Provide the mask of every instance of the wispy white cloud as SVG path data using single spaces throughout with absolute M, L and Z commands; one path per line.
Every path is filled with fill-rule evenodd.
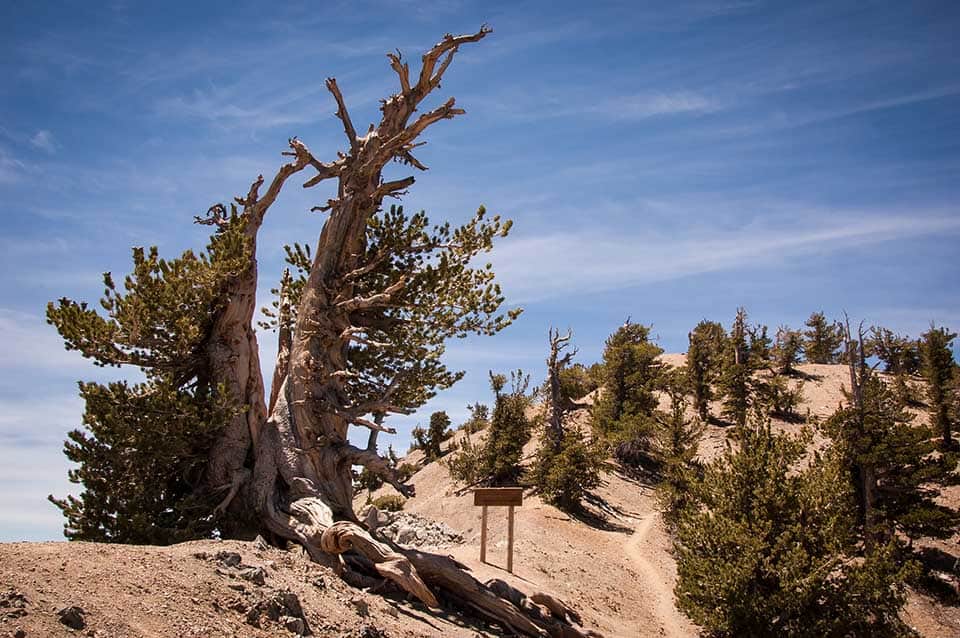
M 908 215 L 904 214 L 871 215 L 838 211 L 831 217 L 817 211 L 816 215 L 797 213 L 797 222 L 777 227 L 745 227 L 733 230 L 711 229 L 686 229 L 683 235 L 643 234 L 615 229 L 595 229 L 578 232 L 565 232 L 505 241 L 492 257 L 498 274 L 512 299 L 521 302 L 602 291 L 754 265 L 762 265 L 805 254 L 830 252 L 854 246 L 933 234 L 960 232 L 960 216 L 953 214 Z
M 36 132 L 30 139 L 30 144 L 35 148 L 50 154 L 53 154 L 57 152 L 57 145 L 52 134 L 49 130 L 43 129 Z

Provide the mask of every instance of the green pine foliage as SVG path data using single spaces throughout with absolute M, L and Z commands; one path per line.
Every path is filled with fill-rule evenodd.
M 912 574 L 912 566 L 897 566 L 892 547 L 882 546 L 862 559 L 855 559 L 855 538 L 850 534 L 852 498 L 840 477 L 842 470 L 832 455 L 820 456 L 807 465 L 799 464 L 809 438 L 789 438 L 771 431 L 769 419 L 757 414 L 742 430 L 740 446 L 728 448 L 724 455 L 706 466 L 703 479 L 694 484 L 676 530 L 678 580 L 675 590 L 678 606 L 711 637 L 780 637 L 907 636 L 911 631 L 897 618 L 904 601 L 904 580 Z
M 723 397 L 722 412 L 724 417 L 740 427 L 745 425 L 750 407 L 753 388 L 754 359 L 751 355 L 750 328 L 747 323 L 747 315 L 745 309 L 739 307 L 724 349 L 722 370 L 719 381 L 720 389 Z
M 425 452 L 429 460 L 435 460 L 440 458 L 443 454 L 441 446 L 443 442 L 451 437 L 453 433 L 450 429 L 451 421 L 448 415 L 443 411 L 438 411 L 431 414 L 427 436 Z
M 825 422 L 825 430 L 833 439 L 842 453 L 847 479 L 853 487 L 863 535 L 869 539 L 887 540 L 901 534 L 913 539 L 923 536 L 947 538 L 955 534 L 960 518 L 958 512 L 937 502 L 940 486 L 950 482 L 957 460 L 950 455 L 933 454 L 937 448 L 934 432 L 925 424 L 915 424 L 896 395 L 878 375 L 863 364 L 859 369 L 860 407 L 851 391 L 844 391 L 848 403 L 840 408 Z
M 795 365 L 800 361 L 803 348 L 803 337 L 800 331 L 781 326 L 777 332 L 772 353 L 775 369 L 779 375 L 792 375 L 796 373 Z
M 957 416 L 955 412 L 956 398 L 953 394 L 952 382 L 957 365 L 953 357 L 952 344 L 957 335 L 945 329 L 931 325 L 930 329 L 922 335 L 920 344 L 921 362 L 920 370 L 926 384 L 926 398 L 931 428 L 940 437 L 942 450 L 950 450 L 953 446 L 953 433 Z
M 714 388 L 721 374 L 724 345 L 727 337 L 723 326 L 717 322 L 701 320 L 688 336 L 689 340 L 686 368 L 688 376 L 688 385 L 693 398 L 694 406 L 701 420 L 705 422 L 710 419 L 709 404 L 715 397 Z
M 572 401 L 577 401 L 597 389 L 598 383 L 592 378 L 588 368 L 582 364 L 578 363 L 573 364 L 565 367 L 560 371 L 561 392 Z
M 529 387 L 530 377 L 519 370 L 510 373 L 510 389 L 506 391 L 507 376 L 490 373 L 491 387 L 495 396 L 494 406 L 483 455 L 483 473 L 488 479 L 488 484 L 494 486 L 517 485 L 522 474 L 521 462 L 523 454 L 523 448 L 530 439 L 534 423 L 525 415 L 532 402 L 532 397 L 526 393 Z
M 659 402 L 655 393 L 661 385 L 664 366 L 659 359 L 664 350 L 650 340 L 650 327 L 628 321 L 606 340 L 601 378 L 603 390 L 593 408 L 593 430 L 598 439 L 604 440 L 613 445 L 618 459 L 628 465 L 637 466 L 643 463 L 649 448 L 649 440 L 655 429 L 654 415 Z
M 490 373 L 491 388 L 495 397 L 494 408 L 486 432 L 487 436 L 482 446 L 472 442 L 469 437 L 465 437 L 458 451 L 448 457 L 446 464 L 454 479 L 469 484 L 481 483 L 491 486 L 517 485 L 523 473 L 521 462 L 523 455 L 523 448 L 529 440 L 535 423 L 527 417 L 527 410 L 532 404 L 532 396 L 528 394 L 530 377 L 519 370 L 510 373 L 510 387 L 507 388 L 508 379 L 507 375 Z
M 803 345 L 805 360 L 810 363 L 821 364 L 836 363 L 839 359 L 839 350 L 843 343 L 843 327 L 837 322 L 830 323 L 822 312 L 813 312 L 805 323 L 808 329 L 803 332 Z
M 893 377 L 894 388 L 897 395 L 904 404 L 915 404 L 917 400 L 910 383 L 910 378 L 920 372 L 921 359 L 920 350 L 920 344 L 917 340 L 894 333 L 888 329 L 880 327 L 874 327 L 871 331 L 871 337 L 869 343 L 870 354 L 874 355 L 883 362 L 885 372 Z
M 578 509 L 584 496 L 591 490 L 600 485 L 600 473 L 603 467 L 605 456 L 605 451 L 602 446 L 586 440 L 581 432 L 575 429 L 567 429 L 558 448 L 546 441 L 540 446 L 530 477 L 544 500 L 566 511 L 572 511 Z
M 478 402 L 467 406 L 470 415 L 466 422 L 462 424 L 460 429 L 464 430 L 469 435 L 478 432 L 486 428 L 489 424 L 490 417 L 489 412 L 489 408 L 485 405 Z
M 698 417 L 691 418 L 686 417 L 687 405 L 683 384 L 678 383 L 669 386 L 671 402 L 670 413 L 660 418 L 656 435 L 656 453 L 660 466 L 660 482 L 657 489 L 658 500 L 665 521 L 671 529 L 675 528 L 681 513 L 688 507 L 693 483 L 695 482 L 699 468 L 695 462 L 698 446 L 706 426 Z M 686 373 L 682 370 L 677 370 L 675 375 L 682 378 Z
M 99 366 L 137 365 L 147 380 L 138 385 L 80 383 L 80 393 L 85 402 L 82 429 L 72 431 L 64 447 L 65 455 L 80 466 L 70 471 L 69 480 L 84 487 L 79 497 L 49 498 L 66 515 L 65 537 L 75 540 L 163 544 L 209 535 L 213 530 L 213 502 L 199 494 L 204 467 L 216 435 L 241 406 L 231 405 L 212 376 L 204 346 L 206 337 L 224 303 L 223 290 L 231 278 L 242 276 L 249 263 L 249 244 L 244 232 L 244 220 L 233 208 L 201 254 L 189 250 L 172 260 L 161 259 L 157 247 L 133 249 L 133 270 L 118 288 L 111 274 L 105 272 L 101 314 L 84 303 L 64 298 L 47 306 L 47 321 L 58 329 L 68 350 L 76 350 Z
M 466 224 L 454 228 L 450 223 L 432 224 L 424 211 L 409 216 L 401 206 L 392 206 L 387 210 L 382 210 L 368 221 L 365 254 L 360 261 L 371 269 L 354 279 L 353 293 L 360 297 L 381 292 L 404 277 L 404 285 L 383 314 L 348 351 L 349 368 L 363 372 L 349 378 L 345 390 L 355 405 L 380 397 L 387 387 L 392 387 L 391 402 L 411 411 L 423 405 L 439 391 L 450 387 L 462 378 L 464 373 L 448 369 L 441 360 L 446 339 L 474 334 L 493 335 L 512 323 L 523 311 L 518 308 L 499 313 L 504 298 L 490 263 L 475 267 L 482 254 L 491 251 L 495 239 L 508 236 L 512 223 L 497 216 L 490 218 L 482 206 Z M 292 309 L 297 307 L 313 260 L 309 248 L 295 244 L 286 248 L 286 259 L 296 273 L 287 287 Z M 270 320 L 260 325 L 272 329 L 279 328 L 279 301 L 262 310 Z M 365 342 L 379 344 L 370 348 Z

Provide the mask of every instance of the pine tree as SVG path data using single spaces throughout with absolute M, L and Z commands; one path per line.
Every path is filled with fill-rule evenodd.
M 880 327 L 873 327 L 871 331 L 871 337 L 869 341 L 869 351 L 884 363 L 884 371 L 893 376 L 896 394 L 904 404 L 915 403 L 915 398 L 912 394 L 909 382 L 910 376 L 917 374 L 920 370 L 920 347 L 918 341 L 905 336 L 898 335 L 887 329 Z
M 490 373 L 491 388 L 495 396 L 494 407 L 486 441 L 482 455 L 482 476 L 486 477 L 485 483 L 493 486 L 516 485 L 523 472 L 521 465 L 524 447 L 529 440 L 532 432 L 533 424 L 526 415 L 526 410 L 530 407 L 532 399 L 527 393 L 530 377 L 519 370 L 510 373 L 510 391 L 505 391 L 507 380 L 506 375 Z
M 600 471 L 604 458 L 600 446 L 586 442 L 579 429 L 566 429 L 563 419 L 573 406 L 571 391 L 580 392 L 577 387 L 563 384 L 563 372 L 568 369 L 577 348 L 562 354 L 569 345 L 572 333 L 561 336 L 559 332 L 550 328 L 549 335 L 550 352 L 547 362 L 546 394 L 548 402 L 548 415 L 545 433 L 537 452 L 537 456 L 530 474 L 534 484 L 545 500 L 565 510 L 577 509 L 584 495 L 600 484 Z
M 722 324 L 702 319 L 688 336 L 689 342 L 686 367 L 690 391 L 693 397 L 693 402 L 701 421 L 706 422 L 710 419 L 709 404 L 714 397 L 713 385 L 718 381 L 722 365 L 722 358 L 726 334 Z
M 926 384 L 926 396 L 931 428 L 941 438 L 941 448 L 946 451 L 952 449 L 956 415 L 952 410 L 957 398 L 952 396 L 952 383 L 957 365 L 953 359 L 952 344 L 957 335 L 943 328 L 937 328 L 932 324 L 930 329 L 922 335 L 920 344 L 921 360 L 921 372 Z
M 742 429 L 741 446 L 728 448 L 724 455 L 706 467 L 703 479 L 694 483 L 677 528 L 675 546 L 679 575 L 675 591 L 679 608 L 714 637 L 906 636 L 911 632 L 897 617 L 905 599 L 903 581 L 913 573 L 912 566 L 901 567 L 894 561 L 892 548 L 880 547 L 861 560 L 852 560 L 856 551 L 855 539 L 850 533 L 851 493 L 838 478 L 843 470 L 831 454 L 815 458 L 808 466 L 799 464 L 809 439 L 793 439 L 774 433 L 762 412 L 754 411 L 755 417 Z
M 848 330 L 847 355 L 851 387 L 845 391 L 846 402 L 826 421 L 825 430 L 836 442 L 855 498 L 858 527 L 869 548 L 884 544 L 902 534 L 912 539 L 924 536 L 947 538 L 953 534 L 960 519 L 958 512 L 937 502 L 939 486 L 948 482 L 957 462 L 952 456 L 932 454 L 937 448 L 932 430 L 927 426 L 914 423 L 895 394 L 866 363 L 866 350 L 862 333 L 854 338 Z
M 594 430 L 601 436 L 613 442 L 632 442 L 649 436 L 653 430 L 653 414 L 659 402 L 654 391 L 659 387 L 663 365 L 659 358 L 663 350 L 649 340 L 650 327 L 633 323 L 628 319 L 625 324 L 607 338 L 603 357 L 602 380 L 603 390 L 593 409 Z
M 449 438 L 453 434 L 449 429 L 451 422 L 449 416 L 443 411 L 438 411 L 431 414 L 427 436 L 426 447 L 425 452 L 429 460 L 435 460 L 441 457 L 443 453 L 441 447 L 442 442 Z
M 803 347 L 801 331 L 793 330 L 781 325 L 778 329 L 772 354 L 774 359 L 776 370 L 780 375 L 793 375 L 796 371 L 795 366 L 799 361 Z
M 804 324 L 809 328 L 803 332 L 804 338 L 803 348 L 806 361 L 810 363 L 821 364 L 828 364 L 838 362 L 838 351 L 843 343 L 843 327 L 837 322 L 829 323 L 822 312 L 814 312 Z
M 657 489 L 658 498 L 665 521 L 670 528 L 675 527 L 682 511 L 686 509 L 689 501 L 691 486 L 696 479 L 697 468 L 693 463 L 706 425 L 696 417 L 689 419 L 686 415 L 685 380 L 686 370 L 678 369 L 673 371 L 666 387 L 670 395 L 671 403 L 670 413 L 659 418 L 656 436 L 656 455 L 660 465 L 660 482 Z
M 739 308 L 729 334 L 724 351 L 723 367 L 720 379 L 720 386 L 723 398 L 722 415 L 740 427 L 745 425 L 750 407 L 754 368 L 748 336 L 750 331 L 747 321 L 747 315 L 744 308 Z
M 384 179 L 384 167 L 395 162 L 420 170 L 427 169 L 414 154 L 430 126 L 465 113 L 452 98 L 426 109 L 424 101 L 439 88 L 458 51 L 485 38 L 491 32 L 485 26 L 473 34 L 447 35 L 424 53 L 415 75 L 398 52 L 387 56 L 400 87 L 380 102 L 378 121 L 358 135 L 336 79 L 326 80 L 346 142 L 328 163 L 320 160 L 299 139 L 290 138 L 287 158 L 261 194 L 264 178 L 258 178 L 233 210 L 214 206 L 201 222 L 217 227 L 225 247 L 240 246 L 236 268 L 223 267 L 217 255 L 148 266 L 147 277 L 134 277 L 135 290 L 115 295 L 109 290 L 104 303 L 105 317 L 67 299 L 47 313 L 69 345 L 104 365 L 129 364 L 144 370 L 151 395 L 178 398 L 197 399 L 193 458 L 206 456 L 198 495 L 203 503 L 185 523 L 218 518 L 217 527 L 228 534 L 254 531 L 243 523 L 250 518 L 277 538 L 300 543 L 314 561 L 351 550 L 366 560 L 348 562 L 347 570 L 366 577 L 387 578 L 431 607 L 439 606 L 432 587 L 466 607 L 482 605 L 485 615 L 533 636 L 562 630 L 583 635 L 565 622 L 518 608 L 445 557 L 382 544 L 355 522 L 353 466 L 365 466 L 406 495 L 413 492 L 375 449 L 355 447 L 349 440 L 350 427 L 391 431 L 368 416 L 402 413 L 416 408 L 431 384 L 407 383 L 405 377 L 426 374 L 443 385 L 450 378 L 437 368 L 447 338 L 497 333 L 519 316 L 519 308 L 500 313 L 504 300 L 491 267 L 476 262 L 511 225 L 481 209 L 465 225 L 431 224 L 425 215 L 384 208 L 384 200 L 402 197 L 415 181 L 414 176 Z M 258 284 L 255 240 L 264 217 L 289 178 L 308 169 L 307 187 L 335 181 L 329 200 L 313 209 L 326 213 L 295 309 L 289 299 L 295 288 L 291 276 L 283 277 L 277 321 L 280 345 L 268 413 L 253 322 Z M 105 481 L 84 487 L 97 492 L 88 499 L 108 517 L 117 515 L 116 498 L 133 500 L 125 481 Z M 103 470 L 77 476 L 106 476 L 123 465 L 124 450 L 111 448 Z M 82 511 L 76 529 L 87 529 L 99 515 Z M 199 442 L 207 431 L 206 420 L 217 433 L 207 451 Z M 166 483 L 148 487 L 160 499 Z M 113 428 L 110 419 L 97 417 L 98 424 Z M 158 418 L 154 438 L 166 431 Z M 221 418 L 217 405 L 229 404 Z

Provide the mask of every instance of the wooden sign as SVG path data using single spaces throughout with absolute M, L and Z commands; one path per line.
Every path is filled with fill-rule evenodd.
M 474 491 L 474 506 L 522 506 L 523 488 L 515 487 L 517 488 L 479 488 Z
M 482 507 L 480 562 L 486 563 L 487 525 L 488 506 L 508 506 L 508 546 L 507 571 L 513 574 L 514 516 L 514 506 L 522 506 L 523 488 L 479 488 L 474 491 L 474 505 Z

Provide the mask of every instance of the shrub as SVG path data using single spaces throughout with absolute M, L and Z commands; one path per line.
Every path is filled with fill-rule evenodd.
M 546 440 L 540 448 L 532 472 L 532 478 L 544 500 L 566 510 L 576 509 L 587 492 L 600 484 L 600 474 L 604 459 L 603 451 L 598 445 L 585 442 L 579 431 L 569 430 L 564 435 L 559 451 Z
M 386 494 L 388 495 L 383 495 L 373 500 L 372 505 L 378 509 L 384 511 L 399 511 L 403 509 L 405 502 L 405 500 L 403 496 L 396 494 Z

